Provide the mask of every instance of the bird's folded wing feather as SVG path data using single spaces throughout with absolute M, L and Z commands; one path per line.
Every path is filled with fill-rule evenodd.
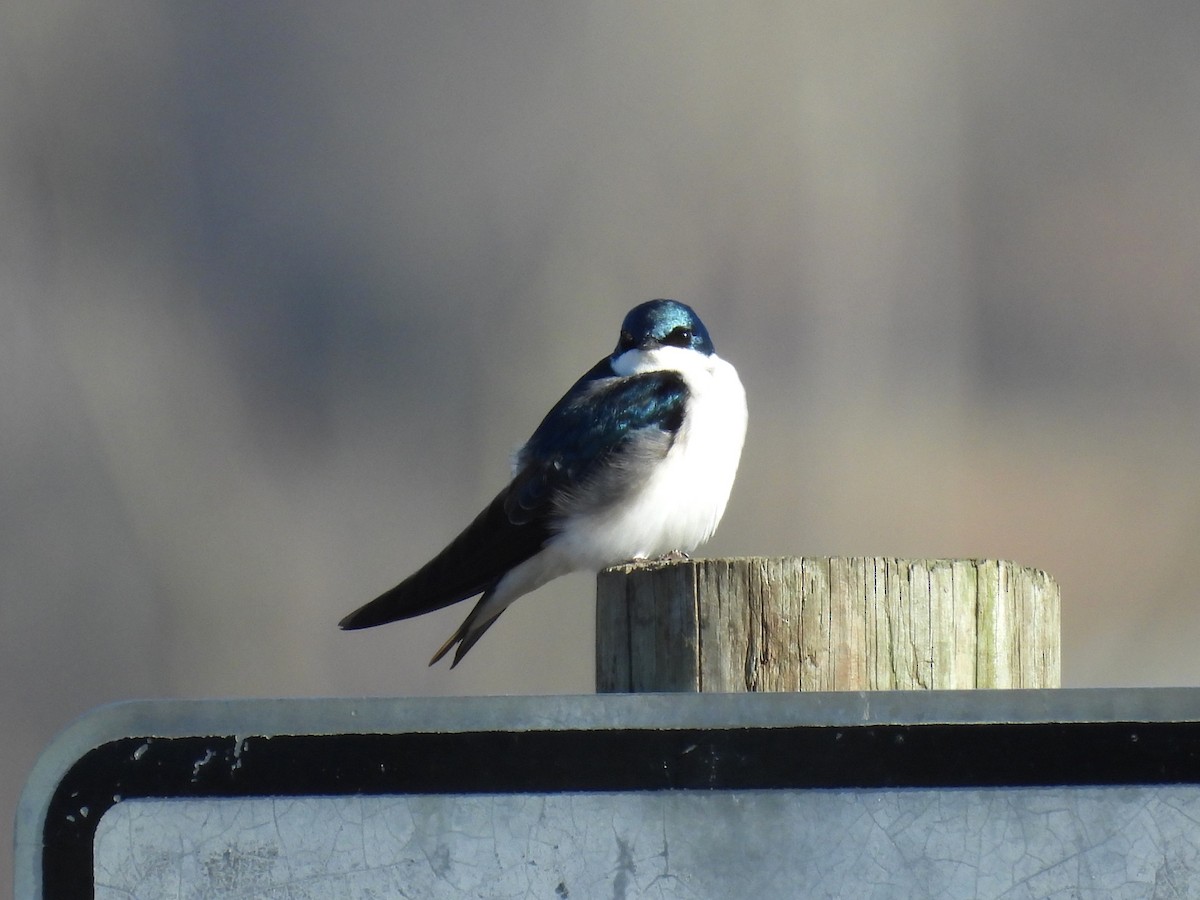
M 532 518 L 522 522 L 514 522 L 505 511 L 512 491 L 520 485 L 521 479 L 517 479 L 498 495 L 447 547 L 398 585 L 345 617 L 338 626 L 345 630 L 355 630 L 413 617 L 442 608 L 475 595 L 489 588 L 509 569 L 535 554 L 544 544 L 550 533 L 546 518 Z

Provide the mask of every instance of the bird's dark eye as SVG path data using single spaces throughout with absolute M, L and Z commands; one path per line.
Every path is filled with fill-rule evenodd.
M 679 347 L 685 347 L 690 346 L 693 337 L 693 333 L 691 329 L 684 326 L 678 326 L 666 335 L 662 342 L 664 344 Z
M 629 331 L 621 330 L 619 337 L 618 349 L 624 351 L 633 348 L 635 345 L 635 340 L 632 334 Z

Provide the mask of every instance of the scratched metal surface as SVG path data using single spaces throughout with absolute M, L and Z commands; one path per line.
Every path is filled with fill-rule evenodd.
M 118 804 L 104 815 L 95 839 L 96 897 L 109 900 L 171 896 L 216 898 L 537 897 L 661 897 L 700 898 L 812 896 L 891 898 L 952 896 L 981 898 L 1194 896 L 1200 892 L 1200 850 L 1195 837 L 1200 816 L 1200 786 L 1093 788 L 786 791 L 234 799 L 193 801 L 144 799 Z

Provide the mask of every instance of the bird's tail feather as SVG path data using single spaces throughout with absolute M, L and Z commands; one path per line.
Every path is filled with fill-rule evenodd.
M 457 644 L 450 668 L 456 667 L 474 645 L 498 618 L 503 609 L 488 618 L 483 619 L 482 612 L 493 595 L 490 590 L 482 596 L 473 609 L 447 641 L 440 647 L 428 664 L 432 666 L 442 659 Z

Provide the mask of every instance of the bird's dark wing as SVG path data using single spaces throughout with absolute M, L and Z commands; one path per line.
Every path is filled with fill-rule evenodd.
M 605 358 L 582 377 L 550 411 L 518 455 L 515 479 L 441 552 L 403 582 L 344 618 L 338 625 L 345 630 L 366 628 L 424 614 L 492 589 L 508 571 L 539 552 L 556 531 L 556 520 L 561 514 L 579 508 L 581 496 L 596 504 L 619 487 L 613 478 L 630 458 L 644 456 L 646 446 L 660 447 L 653 452 L 661 456 L 681 424 L 687 389 L 680 375 L 661 371 L 618 378 Z M 455 644 L 454 637 L 441 652 Z
M 511 494 L 522 487 L 524 480 L 519 476 L 504 490 L 440 553 L 398 585 L 347 616 L 338 625 L 345 630 L 361 629 L 416 616 L 439 609 L 475 595 L 490 588 L 510 569 L 532 556 L 541 549 L 550 534 L 547 517 L 530 508 L 516 522 L 506 510 L 512 502 Z

